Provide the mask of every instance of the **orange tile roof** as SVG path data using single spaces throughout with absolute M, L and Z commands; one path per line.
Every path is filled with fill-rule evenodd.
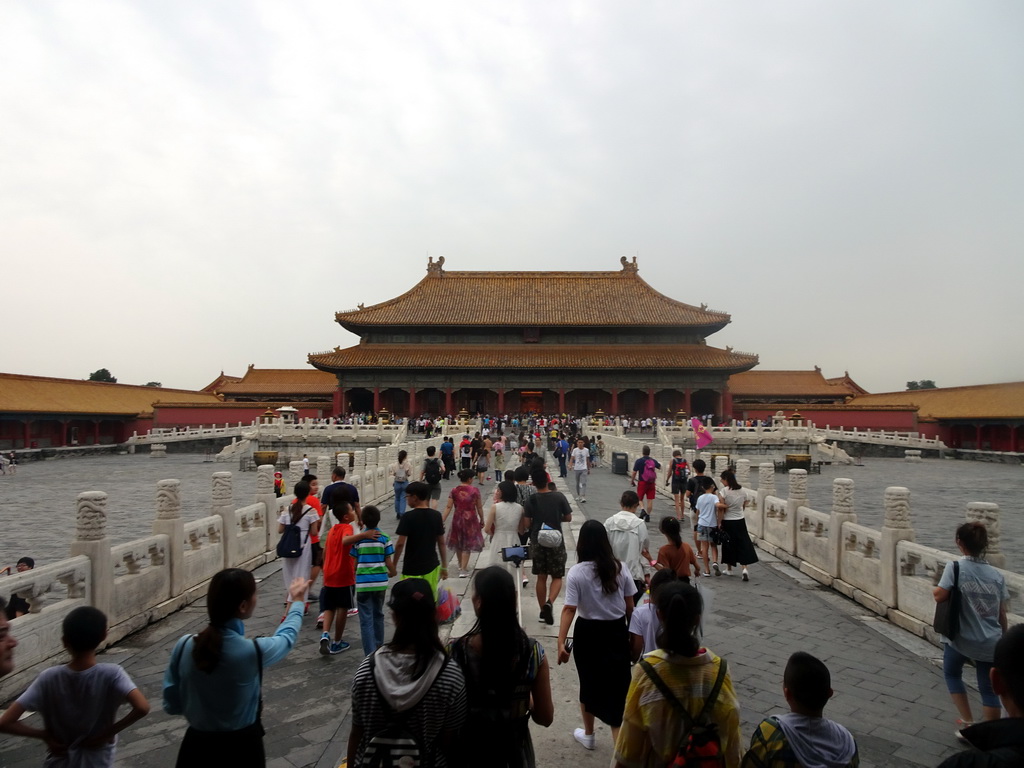
M 843 379 L 825 379 L 820 370 L 816 368 L 812 370 L 781 371 L 777 370 L 757 370 L 744 372 L 730 376 L 729 389 L 733 396 L 764 397 L 819 397 L 842 398 L 859 394 L 864 390 L 854 389 Z
M 861 395 L 850 401 L 855 405 L 916 405 L 919 410 L 919 419 L 926 420 L 955 419 L 1024 419 L 1024 381 L 993 384 Z
M 242 395 L 263 395 L 278 396 L 304 394 L 330 394 L 337 388 L 337 380 L 334 375 L 313 369 L 258 369 L 250 365 L 247 371 L 239 380 L 222 385 L 218 391 L 228 397 Z
M 663 344 L 631 345 L 564 345 L 530 344 L 505 345 L 479 344 L 361 344 L 354 347 L 309 356 L 309 363 L 324 370 L 343 370 L 357 368 L 491 369 L 496 368 L 587 370 L 614 369 L 658 368 L 665 369 L 740 370 L 757 365 L 757 356 L 701 345 Z
M 214 379 L 211 383 L 201 389 L 200 391 L 207 392 L 214 392 L 219 391 L 222 386 L 227 383 L 240 381 L 242 377 L 227 375 L 222 371 L 218 377 Z
M 219 404 L 222 400 L 211 394 L 187 390 L 108 383 L 0 373 L 0 412 L 15 413 L 56 413 L 133 416 L 152 412 L 154 403 L 163 400 L 183 400 L 183 395 L 201 404 Z
M 706 334 L 719 330 L 731 321 L 727 313 L 686 304 L 664 296 L 639 277 L 634 265 L 612 272 L 543 272 L 445 271 L 431 264 L 427 276 L 401 296 L 369 307 L 336 313 L 336 321 L 350 331 L 387 326 L 474 326 L 482 324 L 528 327 L 630 327 L 637 326 L 702 328 Z

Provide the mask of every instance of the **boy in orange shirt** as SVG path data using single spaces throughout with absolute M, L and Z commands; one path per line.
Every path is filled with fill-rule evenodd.
M 374 528 L 356 534 L 351 523 L 355 520 L 354 511 L 347 500 L 339 499 L 331 510 L 340 522 L 332 526 L 326 540 L 323 556 L 323 573 L 324 577 L 323 598 L 324 611 L 323 618 L 323 631 L 319 644 L 320 655 L 334 655 L 347 650 L 351 645 L 341 639 L 346 625 L 348 609 L 355 607 L 355 559 L 349 555 L 352 545 L 358 542 L 377 537 L 378 533 Z M 334 624 L 334 641 L 331 640 L 330 630 Z

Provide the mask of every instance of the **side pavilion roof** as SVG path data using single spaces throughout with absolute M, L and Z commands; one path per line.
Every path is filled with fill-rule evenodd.
M 641 327 L 684 328 L 709 334 L 721 329 L 731 321 L 727 313 L 682 303 L 660 293 L 639 276 L 635 263 L 628 263 L 624 257 L 621 271 L 565 272 L 444 271 L 439 263 L 430 262 L 427 275 L 407 292 L 393 299 L 371 306 L 336 313 L 336 322 L 354 333 L 384 327 L 415 327 L 419 328 L 490 325 L 529 327 Z M 480 299 L 491 300 L 482 312 Z

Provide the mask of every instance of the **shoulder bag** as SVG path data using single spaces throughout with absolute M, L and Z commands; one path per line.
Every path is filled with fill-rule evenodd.
M 959 631 L 960 595 L 958 584 L 959 578 L 959 562 L 954 561 L 954 582 L 949 591 L 949 596 L 947 600 L 936 604 L 933 622 L 933 629 L 939 634 L 951 640 L 955 639 Z

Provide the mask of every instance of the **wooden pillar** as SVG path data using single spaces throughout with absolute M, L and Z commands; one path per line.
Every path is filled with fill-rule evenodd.
M 685 388 L 684 391 L 684 404 L 683 409 L 688 416 L 693 416 L 692 411 L 691 398 L 692 392 L 691 388 Z
M 618 415 L 619 411 L 618 396 L 619 392 L 619 388 L 612 388 L 611 393 L 611 415 Z
M 25 420 L 23 423 L 23 448 L 27 449 L 30 448 L 31 442 L 31 426 L 33 422 L 32 420 Z
M 416 389 L 413 387 L 409 387 L 409 417 L 415 417 L 416 413 Z
M 727 389 L 723 393 L 722 397 L 723 399 L 723 415 L 728 421 L 734 418 L 732 411 L 733 411 L 733 400 L 731 392 Z
M 445 416 L 449 415 L 453 413 L 452 406 L 452 388 L 449 387 L 445 389 Z
M 648 408 L 647 408 L 649 416 L 655 416 L 655 391 L 652 387 L 647 390 L 648 400 Z
M 565 389 L 561 387 L 558 391 L 558 413 L 560 414 L 564 412 L 565 408 Z
M 100 445 L 100 420 L 93 420 L 93 445 Z
M 68 421 L 62 419 L 58 421 L 60 426 L 59 439 L 59 445 L 63 447 L 67 446 L 67 429 Z
M 376 415 L 380 410 L 380 387 L 374 387 L 373 392 L 373 410 Z
M 976 425 L 976 433 L 975 450 L 982 450 L 982 431 L 983 427 L 979 424 L 980 425 Z
M 497 393 L 497 409 L 498 415 L 504 414 L 504 405 L 505 389 L 498 388 Z
M 345 413 L 345 388 L 339 385 L 335 390 L 333 394 L 332 401 L 334 415 L 339 415 Z

